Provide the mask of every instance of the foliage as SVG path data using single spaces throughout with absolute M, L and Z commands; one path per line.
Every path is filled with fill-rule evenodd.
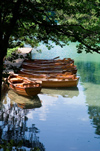
M 18 49 L 18 47 L 14 47 L 16 48 L 8 49 L 7 53 L 6 58 L 12 57 L 13 53 L 17 53 L 16 52 Z
M 26 56 L 21 55 L 19 51 L 18 53 L 18 47 L 10 49 L 9 49 L 7 53 L 7 56 L 6 56 L 4 61 L 9 61 L 13 63 L 17 62 L 16 61 L 16 59 L 20 58 L 21 59 L 31 59 L 31 56 L 29 52 Z M 7 77 L 8 75 L 8 70 L 13 69 L 14 72 L 17 73 L 19 71 L 20 67 L 17 67 L 15 64 L 15 66 L 11 64 L 7 63 L 9 64 L 4 64 L 3 67 L 3 77 Z
M 94 1 L 88 0 L 89 1 L 83 0 L 82 2 L 78 0 L 69 0 L 59 1 L 51 0 L 53 1 L 39 0 L 9 0 L 7 1 L 5 0 L 0 2 L 0 15 L 1 13 L 0 20 L 1 20 L 0 25 L 1 29 L 0 35 L 1 33 L 6 41 L 8 37 L 8 43 L 7 47 L 11 48 L 19 45 L 29 44 L 33 47 L 37 47 L 39 42 L 43 41 L 49 49 L 53 46 L 48 42 L 51 40 L 58 45 L 60 45 L 62 48 L 64 44 L 68 44 L 69 41 L 76 42 L 74 41 L 79 41 L 78 50 L 79 53 L 82 52 L 82 49 L 85 49 L 86 52 L 90 52 L 95 51 L 99 53 L 100 48 L 98 44 L 99 42 L 100 44 L 100 32 L 99 28 L 100 20 L 100 3 L 98 0 Z M 13 44 L 13 42 L 15 43 L 17 44 Z

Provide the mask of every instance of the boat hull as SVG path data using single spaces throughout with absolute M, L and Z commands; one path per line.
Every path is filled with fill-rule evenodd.
M 59 87 L 57 88 L 66 87 L 76 87 L 78 83 L 79 78 L 77 76 L 76 78 L 77 69 L 75 65 L 74 64 L 74 60 L 70 59 L 72 58 L 65 59 L 65 57 L 62 61 L 61 59 L 55 60 L 40 60 L 36 59 L 32 61 L 33 60 L 26 60 L 22 63 L 22 67 L 20 71 L 18 72 L 23 76 L 25 76 L 34 80 L 41 80 L 42 82 L 42 87 L 51 88 Z
M 26 96 L 30 96 L 28 97 L 33 96 L 34 96 L 41 92 L 42 85 L 40 84 L 43 82 L 36 82 L 36 80 L 31 80 L 27 78 L 23 77 L 20 75 L 20 76 L 16 74 L 12 74 L 14 75 L 10 75 L 8 78 L 9 87 L 15 92 L 20 95 Z
M 34 74 L 32 77 L 32 74 L 25 73 L 27 74 L 20 74 L 20 75 L 25 77 L 25 76 L 31 79 L 31 80 L 42 81 L 42 87 L 47 88 L 54 88 L 69 87 L 76 87 L 78 83 L 79 79 L 79 77 L 75 77 L 73 80 L 72 78 L 66 79 L 68 78 L 62 79 L 51 78 L 47 79 L 45 78 L 41 78 L 37 77 L 39 78 L 34 78 Z
M 41 87 L 36 87 L 38 88 L 34 87 L 30 88 L 26 88 L 16 87 L 18 86 L 15 87 L 11 84 L 9 85 L 11 89 L 15 92 L 20 95 L 26 96 L 29 97 L 27 96 L 31 97 L 29 96 L 34 96 L 40 93 L 41 91 Z
M 78 77 L 77 79 L 73 80 L 67 80 L 69 81 L 65 80 L 57 80 L 59 79 L 55 80 L 45 80 L 41 79 L 42 81 L 42 87 L 47 88 L 55 88 L 68 87 L 76 87 L 78 83 L 79 79 Z
M 52 64 L 57 63 L 74 63 L 74 60 L 70 58 L 66 58 L 68 59 L 65 58 L 63 59 L 56 59 L 58 60 L 54 59 L 41 59 L 27 60 L 27 59 L 23 62 L 32 63 L 37 63 L 41 64 L 50 63 L 48 64 L 52 63 L 50 64 L 54 63 Z
M 67 72 L 74 74 L 76 74 L 77 70 L 78 69 L 74 70 L 76 69 L 72 70 L 71 69 L 63 70 L 43 70 L 39 69 L 37 70 L 28 68 L 28 69 L 23 68 L 18 72 L 21 73 L 28 72 L 34 74 L 34 73 L 37 74 L 57 74 L 62 73 L 60 74 L 65 73 L 69 73 Z
M 76 66 L 74 64 L 74 60 L 73 60 L 69 58 L 67 59 L 60 60 L 62 59 L 54 60 L 50 61 L 52 60 L 24 60 L 24 61 L 21 66 L 22 69 L 31 70 L 31 72 L 40 73 L 48 73 L 46 74 L 51 73 L 57 73 L 72 72 L 74 74 L 76 74 L 77 70 Z

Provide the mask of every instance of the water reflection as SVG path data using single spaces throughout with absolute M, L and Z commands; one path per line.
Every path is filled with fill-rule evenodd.
M 100 107 L 94 106 L 89 106 L 88 109 L 88 113 L 90 116 L 88 117 L 92 120 L 92 124 L 93 124 L 95 129 L 95 133 L 98 135 L 100 135 Z
M 18 104 L 16 105 L 23 109 L 30 109 L 37 108 L 42 106 L 42 102 L 38 96 L 35 96 L 31 98 L 24 97 L 15 93 L 13 90 L 9 90 L 6 96 L 5 97 L 3 102 L 6 103 L 7 98 L 10 98 L 10 101 L 11 105 L 15 103 Z
M 90 82 L 87 83 L 87 82 L 83 84 L 84 88 L 85 88 L 84 91 L 85 89 L 84 93 L 86 96 L 86 103 L 88 106 L 88 111 L 89 117 L 91 121 L 91 123 L 95 129 L 95 134 L 100 135 L 100 85 L 98 84 L 93 84 L 92 82 L 88 83 Z
M 34 98 L 33 102 L 35 102 L 36 103 L 32 103 L 32 100 L 29 100 L 26 104 L 25 102 L 29 99 L 19 96 L 20 98 L 18 102 L 18 98 L 15 97 L 18 94 L 13 95 L 13 91 L 11 94 L 11 91 L 9 96 L 9 91 L 7 96 L 6 94 L 4 101 L 0 104 L 0 143 L 1 145 L 5 143 L 6 146 L 12 139 L 14 141 L 13 145 L 17 145 L 22 141 L 22 144 L 21 149 L 24 150 L 29 150 L 36 147 L 37 149 L 38 147 L 41 151 L 45 151 L 44 145 L 39 141 L 39 137 L 36 135 L 39 133 L 39 129 L 34 125 L 36 124 L 32 124 L 31 127 L 28 127 L 27 124 L 28 119 L 27 115 L 29 112 L 31 106 L 31 110 L 33 108 L 40 107 L 41 105 L 40 101 L 38 97 Z M 24 107 L 19 107 L 19 103 L 20 101 L 20 105 L 23 105 L 23 101 L 25 104 L 24 105 Z M 13 98 L 13 97 L 15 98 L 13 102 L 10 98 L 10 97 Z M 20 99 L 23 98 L 23 100 Z M 29 102 L 29 106 L 28 104 Z M 13 147 L 15 146 L 11 146 Z
M 82 82 L 91 82 L 95 84 L 100 84 L 100 63 L 94 62 L 76 62 L 76 63 L 78 70 L 79 75 L 80 74 Z
M 78 61 L 80 62 L 76 62 L 78 70 L 78 74 L 79 73 L 81 77 L 81 81 L 83 85 L 84 89 L 84 93 L 86 96 L 86 103 L 88 106 L 88 111 L 89 117 L 91 121 L 91 123 L 95 129 L 95 134 L 100 135 L 100 63 L 98 62 L 89 61 L 91 62 L 87 61 L 89 62 L 82 61 Z
M 79 94 L 79 92 L 78 87 L 73 87 L 71 88 L 54 88 L 56 89 L 52 88 L 43 88 L 41 92 L 43 93 L 41 94 L 47 94 L 52 96 L 56 96 L 55 97 L 57 96 L 60 95 L 63 97 L 73 98 L 74 96 L 78 96 Z

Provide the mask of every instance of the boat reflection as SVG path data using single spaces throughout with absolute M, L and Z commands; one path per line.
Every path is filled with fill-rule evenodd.
M 38 96 L 35 96 L 31 98 L 21 96 L 21 95 L 16 94 L 13 90 L 9 90 L 6 95 L 3 99 L 3 104 L 6 104 L 7 100 L 10 99 L 10 103 L 12 106 L 15 102 L 17 105 L 17 106 L 23 109 L 29 109 L 38 108 L 42 106 L 41 101 Z
M 30 127 L 27 126 L 27 123 L 28 119 L 27 115 L 29 112 L 30 107 L 27 108 L 29 109 L 23 108 L 18 106 L 18 102 L 16 103 L 11 103 L 11 101 L 9 97 L 8 98 L 9 94 L 8 92 L 8 96 L 6 96 L 6 97 L 0 105 L 0 144 L 2 149 L 9 149 L 9 147 L 15 147 L 15 146 L 19 147 L 16 145 L 20 144 L 20 149 L 25 151 L 26 150 L 30 150 L 36 148 L 42 151 L 45 151 L 44 145 L 39 141 L 39 136 L 38 138 L 37 134 L 39 131 L 37 127 L 32 123 Z M 15 98 L 14 101 L 15 102 L 17 100 L 15 94 L 15 97 L 13 96 Z M 31 104 L 29 105 L 33 107 L 34 105 L 30 103 Z M 38 106 L 39 108 L 40 104 L 40 102 Z M 8 145 L 6 144 L 10 144 L 10 146 Z M 19 100 L 22 101 L 23 103 L 23 100 Z M 25 104 L 24 107 L 26 107 Z M 11 91 L 10 93 L 12 94 Z M 21 144 L 22 142 L 22 146 Z M 25 103 L 25 100 L 24 101 Z M 39 100 L 38 101 L 39 103 Z M 35 106 L 36 108 L 36 105 Z
M 51 89 L 47 88 L 43 88 L 41 91 L 42 94 L 47 94 L 51 96 L 56 96 L 61 95 L 63 97 L 73 98 L 74 96 L 78 96 L 79 95 L 79 91 L 78 87 L 73 87 L 69 88 L 49 88 Z

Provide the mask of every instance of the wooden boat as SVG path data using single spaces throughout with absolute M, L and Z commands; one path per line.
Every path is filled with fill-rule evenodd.
M 53 78 L 46 78 L 48 79 L 44 78 L 37 78 L 39 77 L 36 78 L 32 77 L 32 74 L 19 74 L 24 77 L 28 77 L 32 80 L 41 80 L 42 82 L 42 87 L 48 88 L 52 88 L 56 87 L 54 88 L 68 87 L 76 87 L 78 83 L 79 79 L 80 78 L 75 76 L 71 76 L 68 78 L 69 77 L 63 78 L 57 78 L 51 77 Z
M 17 74 L 11 74 L 13 75 L 9 75 L 8 80 L 9 85 L 11 89 L 15 91 L 17 93 L 24 96 L 34 96 L 38 94 L 39 93 L 40 93 L 42 85 L 41 86 L 41 82 L 37 82 L 34 80 L 32 80 L 32 81 L 27 78 L 20 76 Z
M 46 61 L 48 62 L 43 62 L 44 60 L 38 62 L 38 59 L 37 61 L 27 60 L 22 63 L 21 67 L 25 69 L 31 70 L 32 72 L 32 70 L 37 73 L 54 73 L 52 72 L 56 73 L 54 72 L 59 73 L 68 72 L 72 71 L 74 75 L 75 73 L 76 75 L 77 69 L 75 65 L 74 65 L 73 61 L 71 62 L 68 60 L 71 60 L 69 57 L 69 59 L 68 58 L 66 63 L 65 60 L 67 59 L 60 60 L 62 62 L 50 62 Z
M 54 68 L 48 67 L 34 67 L 30 65 L 25 65 L 23 66 L 22 64 L 22 69 L 31 70 L 37 72 L 35 71 L 43 72 L 41 71 L 49 73 L 47 72 L 61 72 L 62 73 L 66 71 L 67 73 L 67 71 L 71 71 L 75 74 L 77 72 L 77 68 L 73 66 L 71 67 L 72 66 L 67 66 L 66 68 L 66 66 L 62 68 L 59 67 L 59 68 L 54 67 L 56 68 L 52 67 Z
M 41 79 L 42 81 L 42 87 L 49 88 L 55 88 L 68 87 L 76 87 L 78 83 L 79 78 L 77 77 L 74 79 L 70 79 L 72 80 L 67 79 L 63 80 L 57 79 L 48 79 L 50 80 L 45 79 Z
M 66 58 L 68 59 L 65 58 L 63 59 L 56 59 L 58 60 L 52 59 L 47 59 L 43 60 L 45 59 L 41 59 L 27 60 L 28 59 L 24 60 L 24 62 L 33 63 L 40 63 L 41 64 L 50 63 L 48 64 L 53 63 L 74 63 L 74 60 L 70 58 Z
M 58 65 L 50 64 L 42 64 L 44 65 L 38 64 L 33 64 L 25 62 L 23 62 L 21 66 L 23 68 L 25 68 L 38 69 L 36 68 L 41 69 L 49 69 L 47 70 L 54 69 L 62 69 L 71 68 L 75 68 L 77 67 L 73 64 L 62 64 Z
M 64 74 L 59 74 L 61 73 L 55 74 L 37 74 L 33 73 L 33 74 L 29 72 L 19 72 L 19 74 L 23 76 L 26 75 L 28 76 L 26 77 L 33 78 L 39 78 L 52 79 L 52 78 L 55 79 L 64 79 L 62 80 L 67 79 L 75 79 L 73 78 L 77 75 L 72 74 L 71 72 Z
M 71 73 L 76 74 L 77 70 L 78 69 L 74 70 L 76 69 L 72 69 L 68 68 L 70 69 L 67 69 L 63 70 L 65 69 L 59 70 L 61 69 L 57 70 L 44 70 L 38 69 L 40 70 L 30 69 L 25 69 L 23 68 L 19 71 L 20 73 L 27 72 L 41 74 L 58 74 L 60 73 L 73 72 Z
M 27 67 L 26 66 L 39 67 L 43 67 L 56 68 L 63 68 L 69 66 L 73 66 L 77 67 L 72 63 L 33 63 L 35 62 L 31 63 L 27 62 L 23 62 L 21 66 L 23 67 L 23 66 Z
M 63 58 L 65 59 L 49 60 L 37 60 L 39 59 L 31 60 L 25 60 L 22 65 L 22 69 L 19 72 L 20 75 L 24 77 L 26 76 L 27 77 L 32 79 L 33 80 L 41 80 L 42 82 L 42 87 L 49 87 L 47 88 L 54 87 L 76 87 L 79 79 L 76 75 L 77 69 L 75 65 L 74 67 L 74 60 L 73 60 L 70 58 L 67 59 Z M 65 65 L 65 69 L 64 67 Z

